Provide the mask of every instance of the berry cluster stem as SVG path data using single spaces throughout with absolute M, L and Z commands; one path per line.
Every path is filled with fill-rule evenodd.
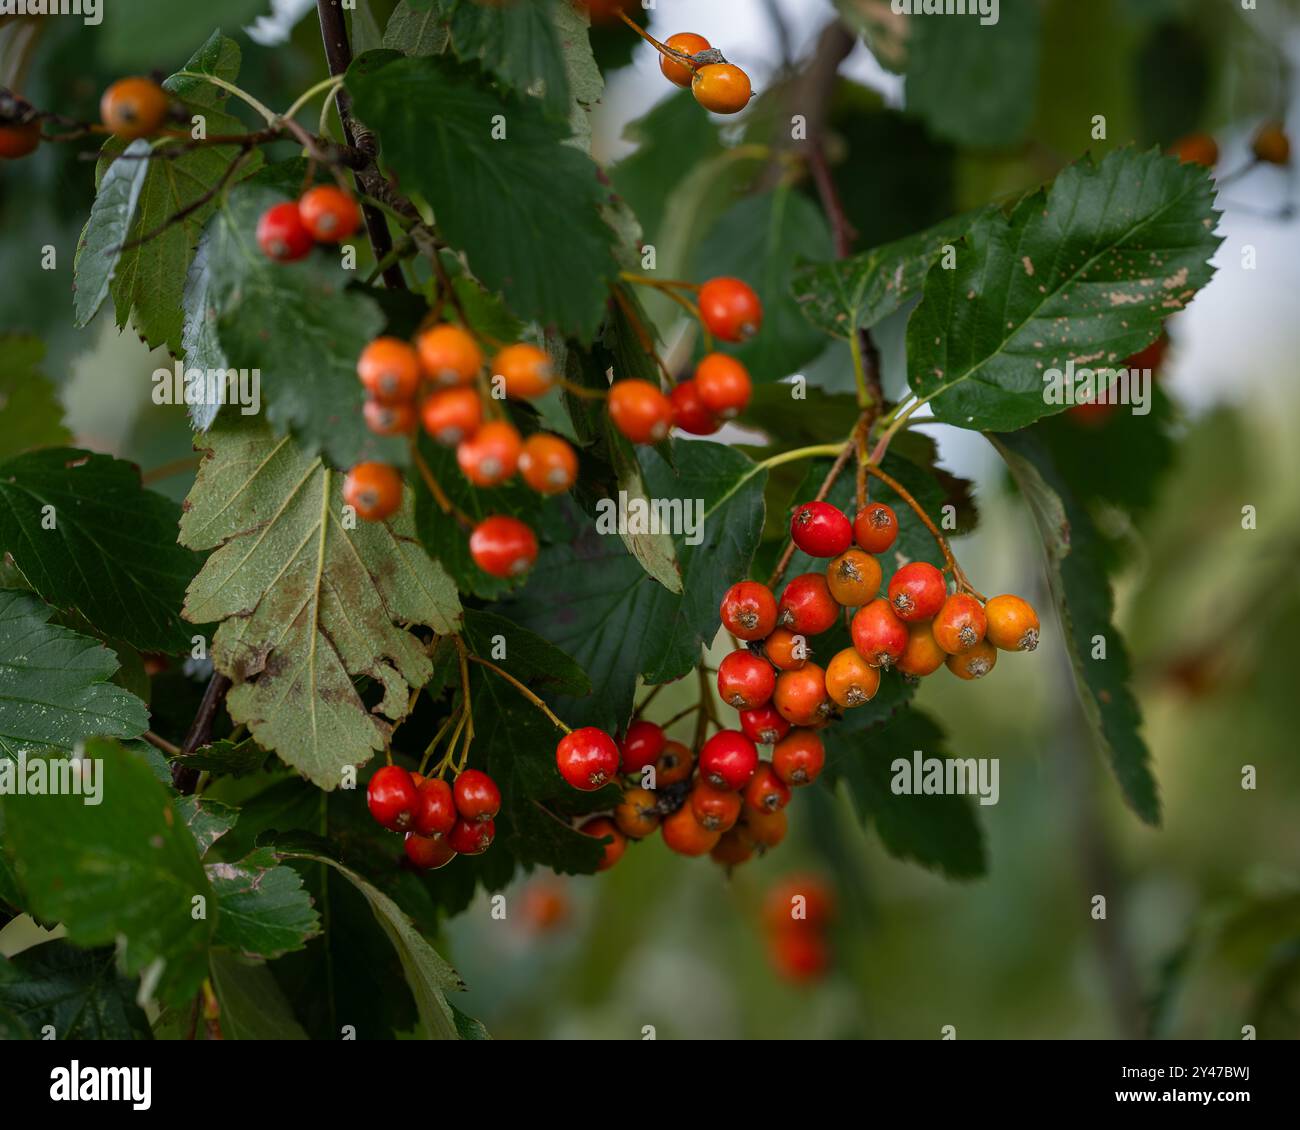
M 815 496 L 814 501 L 824 501 L 857 448 L 852 437 L 849 442 L 839 445 L 826 445 L 821 447 L 800 449 L 765 461 L 763 466 L 773 466 L 795 457 L 802 457 L 806 455 L 835 455 L 835 461 Z M 779 584 L 794 554 L 795 546 L 792 539 L 787 541 L 785 549 L 768 583 L 770 589 Z M 854 436 L 860 429 L 855 425 Z
M 464 653 L 462 658 L 478 664 L 492 671 L 508 682 L 522 695 L 549 719 L 553 725 L 566 734 L 573 732 L 540 698 L 519 680 L 494 663 L 474 654 Z
M 620 9 L 618 13 L 619 18 L 639 36 L 654 47 L 661 55 L 677 63 L 690 68 L 693 73 L 697 69 L 692 56 L 677 51 L 660 42 L 638 25 Z
M 458 525 L 467 532 L 472 530 L 475 524 L 467 515 L 456 506 L 433 474 L 418 448 L 418 441 L 413 437 L 410 442 L 410 456 L 436 503 L 443 512 L 454 518 Z

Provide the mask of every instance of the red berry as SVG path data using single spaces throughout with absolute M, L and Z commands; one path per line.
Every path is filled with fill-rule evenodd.
M 798 506 L 793 513 L 790 529 L 791 537 L 797 547 L 810 556 L 818 558 L 834 558 L 845 552 L 853 541 L 853 528 L 849 520 L 835 505 L 822 501 L 813 501 Z
M 764 812 L 774 812 L 786 806 L 791 796 L 790 788 L 776 773 L 770 763 L 762 762 L 745 788 L 744 793 L 744 801 L 750 808 Z
M 788 817 L 786 809 L 780 809 L 769 813 L 746 807 L 742 815 L 742 822 L 752 840 L 761 848 L 773 848 L 780 844 L 784 839 L 788 829 Z
M 497 515 L 486 518 L 474 528 L 469 541 L 470 553 L 476 564 L 489 575 L 500 578 L 517 577 L 529 571 L 538 557 L 538 543 L 533 532 L 523 521 L 507 516 Z
M 781 976 L 794 983 L 803 983 L 820 979 L 830 966 L 830 947 L 824 935 L 817 930 L 800 927 L 788 927 L 772 933 L 769 939 L 769 952 L 773 964 Z
M 855 540 L 861 548 L 872 554 L 883 553 L 893 545 L 898 533 L 898 526 L 896 514 L 888 505 L 878 503 L 870 503 L 859 512 L 855 519 L 853 526 Z
M 783 877 L 770 889 L 764 901 L 763 916 L 767 928 L 775 932 L 795 925 L 815 929 L 827 926 L 835 915 L 835 893 L 822 878 L 812 873 L 795 873 Z
M 720 422 L 701 400 L 698 387 L 694 379 L 679 382 L 670 392 L 674 426 L 693 435 L 711 435 L 719 429 Z
M 872 666 L 888 668 L 895 664 L 901 657 L 906 649 L 909 637 L 907 625 L 897 617 L 888 601 L 878 598 L 861 608 L 855 615 L 851 624 L 851 634 L 856 651 Z
M 947 588 L 945 578 L 939 569 L 927 562 L 911 562 L 898 569 L 891 578 L 887 591 L 896 615 L 905 622 L 917 621 L 931 618 L 938 613 L 947 598 Z
M 420 408 L 421 421 L 426 433 L 438 443 L 445 446 L 458 446 L 476 434 L 482 424 L 482 403 L 478 392 L 473 386 L 457 386 L 436 391 L 426 398 Z
M 741 640 L 753 641 L 766 638 L 776 626 L 777 608 L 775 597 L 767 586 L 755 581 L 743 581 L 735 584 L 724 595 L 720 608 L 720 615 L 723 627 Z
M 474 337 L 463 327 L 452 324 L 439 324 L 422 331 L 416 339 L 416 346 L 425 375 L 436 385 L 445 387 L 470 384 L 477 376 L 483 366 L 483 354 Z
M 525 483 L 536 492 L 547 496 L 565 492 L 575 483 L 578 473 L 578 458 L 571 445 L 561 437 L 547 433 L 537 432 L 524 441 L 519 455 L 518 466 Z
M 948 597 L 934 619 L 932 626 L 933 637 L 938 647 L 948 654 L 959 654 L 976 646 L 986 635 L 987 621 L 984 608 L 976 598 L 968 593 L 958 592 Z
M 392 466 L 377 462 L 363 462 L 355 465 L 345 477 L 343 488 L 343 501 L 355 509 L 357 515 L 367 521 L 380 521 L 386 519 L 398 510 L 402 500 L 403 488 L 401 476 Z
M 715 787 L 738 791 L 748 783 L 758 765 L 759 758 L 753 742 L 742 733 L 730 730 L 724 730 L 717 733 L 704 744 L 699 757 L 699 769 L 703 779 Z
M 385 404 L 375 400 L 367 400 L 363 407 L 363 417 L 369 431 L 380 436 L 408 435 L 414 431 L 417 420 L 414 405 L 410 401 L 393 404 Z
M 410 773 L 400 766 L 386 765 L 378 770 L 370 779 L 367 790 L 367 800 L 370 813 L 381 826 L 393 831 L 404 831 L 413 825 L 419 798 L 415 783 Z
M 613 739 L 605 732 L 595 727 L 582 727 L 564 736 L 557 745 L 556 754 L 558 771 L 570 786 L 583 791 L 595 791 L 618 774 L 620 762 L 619 750 Z
M 729 868 L 745 863 L 755 855 L 756 845 L 743 825 L 739 823 L 721 837 L 710 853 L 713 860 Z
M 39 119 L 28 123 L 18 124 L 10 123 L 0 127 L 0 159 L 19 159 L 32 153 L 40 144 L 42 135 Z
M 690 804 L 683 804 L 678 810 L 663 820 L 660 826 L 661 835 L 666 845 L 674 852 L 687 856 L 700 856 L 709 853 L 721 839 L 722 833 L 704 828 L 696 818 Z
M 680 742 L 670 740 L 665 743 L 664 748 L 655 764 L 655 783 L 657 788 L 663 788 L 689 779 L 694 769 L 695 759 L 692 751 Z
M 616 382 L 609 390 L 608 410 L 613 423 L 623 435 L 635 444 L 652 444 L 663 440 L 668 434 L 673 422 L 673 409 L 671 401 L 654 385 L 647 381 L 638 379 L 627 379 Z
M 782 739 L 790 731 L 790 724 L 770 703 L 759 708 L 744 710 L 740 713 L 740 720 L 743 733 L 757 744 L 772 745 Z
M 257 226 L 256 239 L 261 249 L 267 257 L 280 262 L 287 262 L 302 259 L 311 251 L 314 241 L 311 234 L 303 224 L 296 202 L 284 202 L 273 206 L 261 215 Z
M 624 853 L 627 843 L 627 838 L 610 818 L 602 816 L 598 816 L 587 820 L 579 827 L 579 831 L 589 836 L 611 840 L 604 845 L 604 853 L 601 861 L 596 868 L 597 872 L 608 870 L 616 864 Z
M 764 659 L 747 650 L 741 649 L 728 654 L 719 665 L 717 677 L 718 691 L 724 702 L 740 710 L 754 709 L 767 703 L 775 689 L 776 675 L 771 665 Z
M 482 771 L 470 768 L 463 771 L 456 778 L 453 791 L 455 806 L 461 817 L 470 822 L 481 822 L 492 819 L 500 812 L 501 796 L 499 788 L 490 776 Z
M 820 573 L 807 573 L 794 578 L 785 586 L 778 608 L 777 622 L 782 627 L 788 628 L 797 634 L 808 636 L 817 635 L 830 629 L 837 620 L 840 607 L 831 594 L 825 575 Z
M 328 243 L 339 243 L 353 235 L 361 225 L 361 211 L 352 196 L 335 185 L 320 185 L 309 190 L 299 199 L 298 208 L 303 225 L 317 242 Z
M 637 775 L 647 766 L 655 763 L 664 749 L 666 742 L 665 733 L 659 725 L 643 720 L 637 720 L 630 724 L 621 743 L 621 771 L 626 775 Z
M 412 828 L 422 837 L 445 835 L 450 832 L 457 818 L 457 810 L 451 786 L 440 778 L 427 778 L 418 783 L 418 797 Z
M 763 315 L 762 304 L 754 290 L 741 280 L 729 277 L 718 277 L 701 285 L 698 297 L 700 313 L 706 328 L 716 337 L 729 342 L 741 342 L 755 335 L 761 327 Z
M 689 799 L 689 805 L 696 820 L 707 831 L 721 833 L 728 831 L 736 824 L 742 809 L 742 799 L 739 793 L 716 787 L 705 781 L 698 781 L 692 790 Z
M 424 836 L 412 831 L 406 833 L 404 841 L 404 851 L 411 863 L 422 870 L 433 870 L 443 867 L 453 859 L 457 854 L 446 835 Z
M 747 406 L 752 395 L 752 382 L 747 369 L 738 359 L 722 353 L 710 353 L 700 361 L 694 378 L 700 400 L 708 410 L 723 419 L 730 419 L 740 414 Z
M 779 778 L 789 785 L 799 786 L 811 783 L 820 775 L 825 763 L 825 752 L 823 742 L 815 731 L 807 729 L 797 729 L 778 742 L 773 750 L 772 766 Z
M 522 448 L 522 440 L 516 428 L 508 422 L 497 420 L 481 425 L 473 436 L 462 441 L 457 448 L 457 462 L 466 478 L 476 486 L 486 488 L 496 486 L 512 477 L 516 471 Z
M 446 838 L 449 844 L 457 853 L 465 855 L 478 855 L 486 851 L 495 838 L 495 826 L 491 819 L 472 822 L 459 818 Z

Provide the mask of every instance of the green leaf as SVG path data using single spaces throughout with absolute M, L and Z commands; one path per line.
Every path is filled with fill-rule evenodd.
M 539 0 L 505 5 L 483 4 L 453 0 L 450 24 L 453 51 L 464 61 L 478 60 L 506 86 L 522 94 L 538 94 L 548 114 L 562 119 L 568 117 L 570 92 L 562 47 L 555 21 L 558 4 L 553 0 Z
M 936 418 L 963 427 L 1011 431 L 1068 406 L 1052 400 L 1048 374 L 1071 363 L 1083 369 L 1118 365 L 1159 336 L 1164 319 L 1186 306 L 1214 272 L 1207 262 L 1221 241 L 1215 236 L 1214 185 L 1203 168 L 1150 152 L 1123 149 L 1112 153 L 1097 165 L 1086 159 L 1063 170 L 1048 192 L 1027 196 L 1008 218 L 993 210 L 975 221 L 958 251 L 955 270 L 935 263 L 926 278 L 922 302 L 912 314 L 907 333 L 909 381 L 914 392 L 929 399 Z
M 891 786 L 895 773 L 893 764 L 898 758 L 910 763 L 915 750 L 927 758 L 948 758 L 943 730 L 924 713 L 906 708 L 881 725 L 855 733 L 834 725 L 825 731 L 829 757 L 824 778 L 829 783 L 844 782 L 863 823 L 874 827 L 887 851 L 898 858 L 912 860 L 954 879 L 970 879 L 986 873 L 987 865 L 983 837 L 970 797 L 943 793 L 930 795 L 896 794 Z
M 305 946 L 306 941 L 320 932 L 320 920 L 300 876 L 293 868 L 279 865 L 275 851 L 261 847 L 236 863 L 209 863 L 206 869 L 216 894 L 219 913 L 214 943 L 249 957 L 272 959 Z
M 773 381 L 787 377 L 818 355 L 826 345 L 820 334 L 807 324 L 791 294 L 792 277 L 797 259 L 823 259 L 832 256 L 831 238 L 822 210 L 807 197 L 785 186 L 774 191 L 745 198 L 723 215 L 696 251 L 694 277 L 734 276 L 743 279 L 756 290 L 764 305 L 763 329 L 754 339 L 734 350 L 756 381 Z
M 307 1035 L 294 1016 L 292 1008 L 266 964 L 215 949 L 211 957 L 210 969 L 212 984 L 221 1008 L 221 1026 L 223 1039 L 248 1040 L 307 1040 Z
M 572 543 L 549 548 L 540 558 L 521 596 L 502 611 L 562 649 L 591 675 L 594 691 L 590 699 L 559 698 L 557 708 L 567 722 L 615 729 L 630 716 L 637 676 L 655 684 L 685 676 L 698 660 L 701 646 L 711 642 L 719 627 L 718 607 L 723 593 L 736 579 L 746 575 L 763 526 L 763 489 L 767 473 L 733 448 L 709 442 L 677 440 L 671 445 L 676 472 L 655 451 L 643 451 L 642 464 L 650 497 L 660 500 L 694 500 L 699 544 L 689 544 L 687 534 L 674 535 L 684 590 L 678 596 L 651 579 L 624 547 L 615 529 L 603 534 L 591 520 L 575 518 L 576 530 Z
M 356 357 L 385 328 L 382 313 L 372 298 L 347 290 L 348 274 L 331 254 L 314 255 L 293 265 L 275 262 L 259 252 L 252 239 L 260 214 L 283 197 L 269 188 L 244 186 L 209 226 L 187 287 L 186 341 L 215 343 L 220 352 L 215 364 L 210 358 L 204 367 L 256 370 L 261 374 L 266 419 L 279 431 L 290 431 L 305 451 L 323 451 L 336 466 L 347 467 L 367 458 L 395 462 L 404 446 L 398 439 L 379 440 L 366 429 L 361 411 L 365 394 L 356 377 Z
M 130 322 L 151 348 L 165 345 L 175 354 L 182 352 L 182 304 L 186 275 L 204 225 L 219 205 L 216 198 L 200 203 L 221 181 L 240 150 L 230 146 L 198 146 L 177 157 L 140 160 L 123 154 L 128 144 L 112 138 L 105 145 L 100 164 L 100 187 L 110 195 L 102 204 L 97 201 L 80 239 L 76 264 L 77 324 L 85 325 L 102 304 L 104 280 L 107 275 L 119 328 Z M 203 79 L 174 74 L 163 85 L 190 115 L 203 115 L 209 135 L 245 133 L 244 123 L 224 110 L 230 95 Z M 239 76 L 240 50 L 237 44 L 215 32 L 183 69 L 235 82 Z M 255 171 L 262 160 L 256 149 L 241 165 L 238 176 Z M 113 250 L 147 235 L 152 238 L 126 250 Z M 174 224 L 171 218 L 196 204 L 195 210 Z M 185 139 L 165 139 L 157 145 L 185 145 Z M 143 151 L 139 143 L 134 143 L 133 154 Z
M 1156 825 L 1160 820 L 1160 805 L 1148 748 L 1140 735 L 1141 709 L 1129 686 L 1130 664 L 1122 637 L 1113 624 L 1113 598 L 1104 560 L 1104 546 L 1085 508 L 1075 499 L 1037 435 L 1025 433 L 989 437 L 1002 455 L 1030 509 L 1043 542 L 1048 568 L 1048 581 L 1064 633 L 1083 712 L 1096 741 L 1109 762 L 1128 804 L 1145 823 Z M 1097 638 L 1106 642 L 1105 658 L 1093 658 Z
M 185 795 L 175 797 L 173 803 L 179 817 L 192 834 L 200 857 L 204 856 L 215 843 L 236 825 L 239 810 L 205 797 Z M 170 783 L 170 774 L 164 763 L 162 767 L 166 775 L 154 773 L 165 784 Z
M 199 566 L 198 557 L 175 543 L 179 507 L 172 501 L 143 487 L 136 465 L 73 448 L 44 448 L 0 462 L 0 548 L 9 554 L 34 590 L 53 605 L 81 613 L 98 631 L 144 650 L 176 652 L 190 648 L 190 634 L 176 615 L 185 587 Z
M 148 728 L 148 714 L 144 702 L 108 681 L 119 665 L 112 653 L 95 641 L 48 622 L 53 611 L 29 593 L 0 589 L 0 755 L 0 763 L 49 747 L 70 750 L 89 736 L 136 737 Z
M 233 720 L 247 724 L 252 737 L 323 788 L 336 787 L 346 766 L 361 764 L 384 745 L 392 721 L 404 716 L 411 687 L 421 686 L 433 669 L 418 640 L 401 625 L 424 625 L 441 634 L 453 630 L 461 616 L 458 595 L 444 570 L 428 558 L 414 537 L 409 499 L 389 523 L 356 522 L 344 515 L 340 476 L 285 437 L 278 439 L 248 420 L 220 420 L 209 434 L 210 452 L 201 467 L 181 524 L 182 539 L 191 546 L 214 550 L 187 593 L 183 615 L 197 623 L 223 621 L 212 642 L 213 664 L 234 681 L 226 703 Z M 366 709 L 351 680 L 362 674 L 377 680 L 385 693 L 376 713 Z
M 934 261 L 946 245 L 955 244 L 980 212 L 972 212 L 946 221 L 930 229 L 843 260 L 801 265 L 794 273 L 791 292 L 807 320 L 826 334 L 847 339 L 857 330 L 870 329 L 918 294 Z
M 73 437 L 63 423 L 63 410 L 56 388 L 37 368 L 45 353 L 45 346 L 38 338 L 13 334 L 0 334 L 0 461 L 36 447 L 64 445 Z
M 148 1020 L 135 1001 L 136 984 L 118 974 L 113 949 L 81 950 L 60 939 L 39 944 L 8 959 L 0 956 L 0 1009 L 14 1014 L 35 1037 L 45 1038 L 43 1029 L 51 1028 L 53 1038 L 60 1040 L 135 1040 L 151 1038 Z
M 164 1003 L 174 1003 L 193 995 L 206 974 L 208 948 L 214 926 L 214 897 L 189 831 L 176 818 L 167 792 L 146 763 L 111 740 L 94 739 L 86 743 L 84 757 L 97 763 L 105 803 L 87 804 L 85 797 L 65 792 L 46 795 L 7 795 L 3 802 L 7 843 L 14 853 L 18 875 L 35 916 L 64 924 L 69 940 L 82 947 L 121 943 L 120 956 L 126 974 L 147 972 L 149 983 L 156 977 L 157 994 Z M 207 917 L 193 916 L 194 899 L 203 898 L 208 909 Z
M 261 770 L 269 755 L 250 737 L 238 742 L 219 740 L 183 756 L 183 761 L 187 766 L 219 776 L 227 775 L 236 778 L 246 776 Z
M 423 5 L 422 10 L 408 0 L 400 0 L 389 19 L 383 38 L 383 46 L 388 49 L 399 51 L 407 55 L 437 55 L 445 50 L 450 38 L 444 15 L 437 6 Z
M 525 629 L 513 621 L 489 611 L 469 609 L 465 610 L 464 635 L 474 653 L 497 664 L 521 680 L 573 695 L 585 695 L 591 692 L 591 679 L 576 661 L 542 637 Z
M 608 196 L 589 157 L 564 142 L 567 128 L 547 118 L 539 105 L 489 89 L 478 71 L 443 58 L 403 58 L 375 70 L 373 57 L 356 61 L 346 79 L 359 116 L 384 140 L 384 157 L 407 187 L 423 194 L 432 206 L 442 235 L 467 254 L 471 269 L 489 288 L 502 291 L 512 309 L 520 315 L 589 339 L 603 315 L 608 283 L 617 275 L 612 232 L 599 213 Z M 493 140 L 493 119 L 505 124 L 506 139 Z M 430 119 L 425 108 L 436 104 L 439 113 Z
M 909 46 L 905 98 L 909 112 L 920 116 L 937 136 L 965 145 L 987 147 L 1014 144 L 1022 139 L 1032 122 L 1038 93 L 1041 15 L 1035 3 L 1015 2 L 1002 4 L 994 24 L 987 24 L 975 13 L 959 17 L 913 15 L 907 24 L 913 36 Z

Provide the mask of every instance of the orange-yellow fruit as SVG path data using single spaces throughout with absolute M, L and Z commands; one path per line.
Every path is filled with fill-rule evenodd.
M 1257 159 L 1263 162 L 1280 166 L 1290 164 L 1291 147 L 1289 139 L 1281 123 L 1274 122 L 1263 125 L 1253 139 L 1252 148 Z
M 935 639 L 930 622 L 921 621 L 908 624 L 908 644 L 896 664 L 897 669 L 904 674 L 919 677 L 928 676 L 944 664 L 948 656 Z
M 165 91 L 153 80 L 140 77 L 132 77 L 119 80 L 108 87 L 101 98 L 100 110 L 102 123 L 113 135 L 126 140 L 137 139 L 154 133 L 161 127 L 166 118 L 169 106 L 169 98 Z
M 503 348 L 497 355 L 492 364 L 492 375 L 503 377 L 506 395 L 518 399 L 531 399 L 545 394 L 552 386 L 554 375 L 549 356 L 543 349 L 529 343 L 520 343 Z
M 976 646 L 985 636 L 987 628 L 987 618 L 983 607 L 977 599 L 968 593 L 961 592 L 949 595 L 932 622 L 934 638 L 940 647 L 949 654 L 961 654 Z
M 840 605 L 851 607 L 861 607 L 878 597 L 882 578 L 882 570 L 876 558 L 859 548 L 853 547 L 829 562 L 827 569 L 827 580 L 831 594 Z
M 473 336 L 461 326 L 450 324 L 441 324 L 424 331 L 418 336 L 416 344 L 421 364 L 426 376 L 437 385 L 448 386 L 467 384 L 475 379 L 483 365 L 483 354 Z
M 1199 164 L 1211 169 L 1218 163 L 1219 153 L 1218 146 L 1214 138 L 1205 133 L 1194 133 L 1179 139 L 1170 149 L 1171 154 L 1177 156 L 1181 162 Z
M 850 708 L 862 705 L 871 700 L 877 692 L 880 684 L 880 671 L 866 662 L 853 647 L 849 647 L 837 653 L 827 665 L 825 676 L 826 690 L 832 700 L 842 707 Z
M 684 32 L 674 34 L 664 41 L 666 46 L 680 53 L 693 56 L 710 48 L 710 43 L 706 38 L 694 33 Z M 660 54 L 660 68 L 665 77 L 679 87 L 690 87 L 694 72 L 693 68 Z
M 568 490 L 576 480 L 578 471 L 578 460 L 572 446 L 559 436 L 539 432 L 529 437 L 523 443 L 518 462 L 520 472 L 529 488 L 543 495 L 553 495 Z
M 1033 651 L 1038 645 L 1040 625 L 1037 615 L 1030 604 L 1016 595 L 1001 595 L 991 598 L 986 604 L 984 610 L 987 622 L 986 639 L 999 649 L 1011 651 Z
M 748 75 L 739 67 L 726 62 L 705 65 L 697 70 L 692 81 L 692 92 L 699 103 L 712 112 L 722 114 L 735 114 L 747 106 L 753 92 Z
M 997 648 L 986 638 L 969 650 L 958 655 L 951 655 L 945 660 L 949 670 L 963 680 L 976 680 L 982 678 L 992 670 L 997 661 Z

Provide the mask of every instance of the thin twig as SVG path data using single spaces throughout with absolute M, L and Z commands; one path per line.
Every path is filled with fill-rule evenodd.
M 185 764 L 185 755 L 210 742 L 215 719 L 232 684 L 228 677 L 214 670 L 189 730 L 171 767 L 173 785 L 183 796 L 192 794 L 198 782 L 199 771 Z
M 506 680 L 522 695 L 549 719 L 553 725 L 566 734 L 573 731 L 533 692 L 519 680 L 495 664 L 479 656 L 469 653 L 465 653 L 465 658 L 490 670 Z

